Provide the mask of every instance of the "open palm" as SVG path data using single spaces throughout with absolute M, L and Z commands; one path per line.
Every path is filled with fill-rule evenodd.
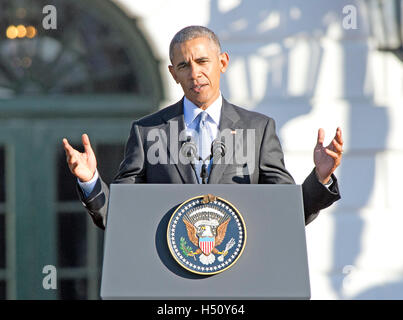
M 89 138 L 87 134 L 82 134 L 82 141 L 84 148 L 84 152 L 82 153 L 73 148 L 69 143 L 67 139 L 63 138 L 63 143 L 66 154 L 66 159 L 70 170 L 80 181 L 84 182 L 88 181 L 92 179 L 94 175 L 96 170 L 97 164 L 96 158 L 91 146 Z
M 342 156 L 343 150 L 343 142 L 341 129 L 337 127 L 336 133 L 334 138 L 326 148 L 323 145 L 325 134 L 324 130 L 321 127 L 318 131 L 318 136 L 317 143 L 314 149 L 314 161 L 316 168 L 316 173 L 319 180 L 323 183 L 327 183 L 330 179 L 331 175 L 340 164 Z

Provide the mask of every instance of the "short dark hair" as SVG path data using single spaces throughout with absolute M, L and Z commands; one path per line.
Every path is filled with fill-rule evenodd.
M 221 45 L 217 36 L 213 31 L 203 26 L 194 25 L 190 26 L 184 28 L 177 32 L 171 41 L 169 49 L 169 56 L 172 63 L 173 57 L 173 52 L 174 46 L 196 38 L 202 37 L 210 39 L 217 47 L 221 54 Z

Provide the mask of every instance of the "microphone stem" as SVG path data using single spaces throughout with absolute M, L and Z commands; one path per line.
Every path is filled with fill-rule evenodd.
M 202 184 L 206 184 L 206 180 L 208 175 L 207 174 L 207 167 L 205 163 L 203 163 L 201 169 L 201 175 L 200 173 L 202 180 Z

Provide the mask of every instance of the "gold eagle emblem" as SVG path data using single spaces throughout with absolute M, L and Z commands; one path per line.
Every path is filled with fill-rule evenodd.
M 228 224 L 231 219 L 228 215 L 220 212 L 206 210 L 201 209 L 190 212 L 183 217 L 183 221 L 186 227 L 189 240 L 198 248 L 195 252 L 191 251 L 187 254 L 190 256 L 201 255 L 199 259 L 202 263 L 207 265 L 213 263 L 215 260 L 215 256 L 210 253 L 226 256 L 225 255 L 229 252 L 225 251 L 221 251 L 217 250 L 216 246 L 219 246 L 223 241 L 225 237 Z

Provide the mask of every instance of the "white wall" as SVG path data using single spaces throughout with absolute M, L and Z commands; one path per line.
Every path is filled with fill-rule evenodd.
M 171 80 L 167 70 L 169 41 L 176 32 L 187 25 L 200 24 L 208 26 L 218 34 L 224 48 L 230 55 L 230 67 L 222 82 L 222 90 L 225 97 L 234 103 L 272 116 L 277 122 L 277 129 L 284 148 L 287 166 L 300 184 L 313 167 L 312 154 L 318 127 L 325 127 L 328 143 L 339 125 L 342 129 L 345 141 L 343 162 L 336 172 L 340 185 L 342 198 L 337 204 L 326 210 L 306 229 L 313 299 L 403 299 L 403 213 L 398 202 L 402 195 L 403 129 L 400 125 L 403 114 L 403 63 L 392 55 L 373 50 L 368 31 L 366 11 L 362 1 L 276 0 L 215 0 L 205 1 L 185 0 L 167 1 L 163 0 L 143 1 L 115 0 L 128 14 L 137 18 L 161 65 L 167 96 L 164 106 L 182 97 L 182 90 Z M 343 29 L 343 7 L 353 5 L 357 10 L 357 29 Z

